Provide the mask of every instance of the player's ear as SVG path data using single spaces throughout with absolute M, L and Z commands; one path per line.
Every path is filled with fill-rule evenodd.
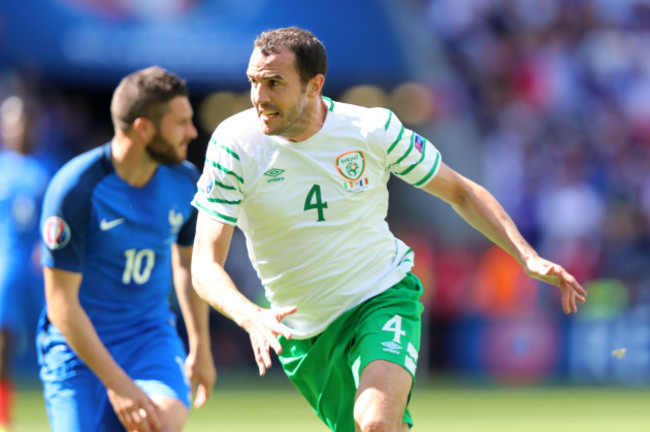
M 309 81 L 307 85 L 307 91 L 309 96 L 314 97 L 319 97 L 321 93 L 325 78 L 323 74 L 317 74 L 312 77 Z
M 146 142 L 152 138 L 155 133 L 155 126 L 151 120 L 145 117 L 139 117 L 135 119 L 133 124 L 133 128 L 135 132 L 140 138 L 142 140 Z

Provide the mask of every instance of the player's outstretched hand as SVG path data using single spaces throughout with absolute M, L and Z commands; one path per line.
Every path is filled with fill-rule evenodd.
M 561 290 L 562 306 L 564 314 L 577 313 L 577 302 L 585 303 L 587 293 L 583 287 L 577 282 L 573 275 L 569 273 L 561 266 L 540 257 L 536 257 L 527 260 L 525 270 L 527 274 L 549 284 L 557 286 Z
M 185 364 L 185 368 L 186 374 L 191 384 L 194 407 L 199 408 L 205 404 L 211 395 L 214 384 L 217 378 L 217 373 L 212 355 L 209 348 L 209 344 L 205 343 L 199 349 L 191 349 L 187 357 Z
M 129 379 L 114 388 L 108 388 L 108 398 L 114 410 L 120 421 L 129 432 L 155 432 L 159 431 L 161 427 L 161 423 L 157 406 L 153 403 L 142 389 Z
M 281 322 L 284 317 L 293 313 L 298 309 L 294 306 L 286 306 L 275 309 L 259 309 L 255 316 L 251 316 L 248 321 L 242 326 L 249 334 L 257 365 L 258 365 L 260 376 L 265 375 L 267 369 L 271 368 L 271 362 L 270 349 L 272 348 L 278 355 L 283 350 L 277 337 L 281 335 L 288 339 L 292 337 L 292 330 Z

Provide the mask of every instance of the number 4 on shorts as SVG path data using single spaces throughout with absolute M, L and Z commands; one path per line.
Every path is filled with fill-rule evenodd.
M 393 342 L 400 344 L 400 337 L 406 335 L 406 332 L 401 330 L 402 322 L 402 316 L 396 315 L 386 322 L 382 328 L 383 331 L 394 332 Z

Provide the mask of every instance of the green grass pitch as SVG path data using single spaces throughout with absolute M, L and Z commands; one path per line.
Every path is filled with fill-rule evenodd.
M 650 432 L 650 388 L 557 387 L 521 388 L 482 387 L 433 383 L 417 385 L 412 398 L 411 410 L 415 420 L 414 432 L 545 432 L 549 431 L 628 432 Z M 285 380 L 253 377 L 242 381 L 221 379 L 226 383 L 218 383 L 209 404 L 202 408 L 191 412 L 185 432 L 222 431 L 253 432 L 261 431 L 276 432 L 328 432 L 327 428 L 322 424 L 300 396 Z M 31 385 L 29 389 L 21 389 L 16 399 L 14 432 L 43 432 L 48 430 L 40 388 Z

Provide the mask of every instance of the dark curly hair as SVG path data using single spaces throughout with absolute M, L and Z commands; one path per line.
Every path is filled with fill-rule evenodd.
M 293 26 L 264 32 L 254 41 L 254 47 L 260 50 L 263 55 L 267 56 L 271 53 L 278 53 L 282 47 L 286 47 L 295 53 L 296 61 L 296 68 L 304 85 L 313 77 L 318 74 L 326 75 L 327 69 L 327 56 L 325 48 L 321 41 L 310 32 L 306 30 Z
M 153 66 L 132 73 L 123 78 L 114 92 L 111 104 L 111 116 L 115 129 L 126 133 L 137 117 L 146 117 L 157 125 L 168 109 L 166 105 L 170 100 L 178 96 L 189 96 L 189 92 L 185 81 L 161 67 Z

